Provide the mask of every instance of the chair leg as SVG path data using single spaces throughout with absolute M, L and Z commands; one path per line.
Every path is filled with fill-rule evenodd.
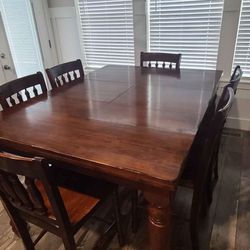
M 201 206 L 201 217 L 204 217 L 202 218 L 206 217 L 206 216 L 208 212 L 209 207 L 212 201 L 210 203 L 210 200 L 208 200 L 208 196 L 210 196 L 212 200 L 212 191 L 211 194 L 209 189 L 209 191 L 205 191 L 207 192 L 207 196 L 204 196 L 203 199 Z
M 26 250 L 35 250 L 34 245 L 30 236 L 27 224 L 24 220 L 20 219 L 22 218 L 15 217 L 14 224 L 15 222 L 15 226 L 18 231 L 18 236 L 19 234 L 23 242 L 24 246 Z
M 199 243 L 197 223 L 199 222 L 190 222 L 190 231 L 191 235 L 192 249 L 195 250 L 199 250 Z
M 218 178 L 218 160 L 219 150 L 219 146 L 217 146 L 214 158 L 214 165 L 215 163 L 214 168 L 214 178 L 217 182 Z
M 217 146 L 216 144 L 216 147 L 212 160 L 211 172 L 209 176 L 209 179 L 207 187 L 207 201 L 210 206 L 213 200 L 213 194 L 214 188 L 218 179 L 218 162 L 219 148 L 220 144 L 219 142 Z
M 219 138 L 218 143 L 217 143 L 215 152 L 214 157 L 214 178 L 216 182 L 218 179 L 218 169 L 219 153 L 221 141 L 221 138 Z
M 194 190 L 192 202 L 191 214 L 190 223 L 190 232 L 192 245 L 192 249 L 195 250 L 199 250 L 199 224 L 200 210 L 202 207 L 202 205 L 199 200 L 203 192 L 200 190 L 197 192 Z
M 210 206 L 213 200 L 213 187 L 214 185 L 212 177 L 213 175 L 212 170 L 213 172 L 213 168 L 211 168 L 211 171 L 210 171 L 206 187 L 207 199 L 206 203 L 209 207 Z
M 62 238 L 65 249 L 66 250 L 77 250 L 76 244 L 74 238 L 73 234 L 67 230 L 65 233 L 64 232 Z
M 122 225 L 122 217 L 120 209 L 120 207 L 119 196 L 118 191 L 117 188 L 114 192 L 113 196 L 113 200 L 115 215 L 116 225 L 118 237 L 120 247 L 124 246 L 126 243 L 125 236 L 124 238 L 124 233 Z
M 132 210 L 131 208 L 132 212 L 132 232 L 135 233 L 137 232 L 138 226 L 138 215 L 137 217 L 138 213 L 137 214 L 138 210 L 138 194 L 137 190 L 133 190 L 132 192 L 131 190 L 131 202 Z

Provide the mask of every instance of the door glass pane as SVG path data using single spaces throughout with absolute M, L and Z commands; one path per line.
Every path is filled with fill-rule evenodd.
M 39 44 L 37 36 L 36 30 L 31 4 L 29 0 L 0 0 L 0 8 L 7 36 L 15 67 L 18 78 L 26 75 L 35 73 L 38 71 L 43 71 L 43 67 Z

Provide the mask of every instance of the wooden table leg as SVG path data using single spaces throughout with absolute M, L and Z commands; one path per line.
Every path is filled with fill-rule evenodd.
M 149 250 L 171 250 L 171 198 L 173 194 L 169 193 L 162 195 L 146 192 L 144 192 L 144 197 L 148 202 L 148 220 L 149 242 Z

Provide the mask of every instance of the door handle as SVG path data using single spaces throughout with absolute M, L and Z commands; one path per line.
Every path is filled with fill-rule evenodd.
M 4 70 L 10 70 L 12 68 L 8 65 L 5 65 L 3 66 Z

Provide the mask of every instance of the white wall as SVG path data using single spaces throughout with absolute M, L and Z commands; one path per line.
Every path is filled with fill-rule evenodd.
M 74 0 L 48 0 L 48 4 L 49 8 L 64 7 L 73 7 L 74 5 Z

